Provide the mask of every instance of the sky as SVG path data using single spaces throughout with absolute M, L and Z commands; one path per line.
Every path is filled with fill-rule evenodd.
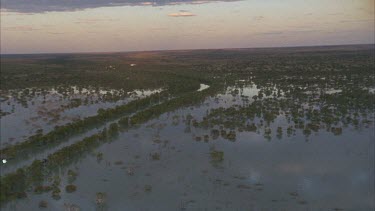
M 36 53 L 104 52 L 140 51 L 149 50 L 197 49 L 242 48 L 330 45 L 353 44 L 375 44 L 374 0 L 224 0 L 220 1 L 212 0 L 158 0 L 150 2 L 146 0 L 1 0 L 1 54 Z

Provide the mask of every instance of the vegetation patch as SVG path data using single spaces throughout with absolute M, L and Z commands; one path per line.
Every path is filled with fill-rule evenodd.
M 75 192 L 77 188 L 75 185 L 69 184 L 71 185 L 67 185 L 65 188 L 66 192 L 69 193 Z
M 218 151 L 214 150 L 210 152 L 210 156 L 212 161 L 215 162 L 220 162 L 224 160 L 224 152 L 222 151 Z

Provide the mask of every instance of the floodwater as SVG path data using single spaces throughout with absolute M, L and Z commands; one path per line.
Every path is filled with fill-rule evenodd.
M 209 85 L 204 84 L 200 84 L 200 88 L 196 91 L 202 91 L 210 87 L 209 86 Z
M 61 186 L 61 199 L 56 200 L 51 197 L 51 193 L 37 194 L 29 193 L 27 198 L 10 202 L 1 210 L 40 210 L 39 204 L 43 199 L 48 205 L 42 210 L 67 210 L 75 208 L 82 210 L 108 210 L 112 211 L 135 210 L 269 210 L 342 210 L 365 211 L 374 209 L 374 125 L 356 128 L 351 126 L 344 127 L 340 136 L 324 130 L 312 133 L 308 138 L 300 131 L 296 131 L 295 135 L 278 137 L 273 132 L 271 139 L 264 137 L 261 130 L 250 132 L 236 130 L 236 140 L 228 140 L 221 136 L 215 137 L 210 133 L 213 128 L 195 127 L 190 124 L 188 118 L 200 122 L 210 109 L 240 105 L 253 102 L 253 98 L 260 91 L 254 83 L 241 87 L 228 87 L 215 97 L 209 97 L 199 105 L 187 107 L 165 114 L 138 127 L 120 133 L 113 141 L 105 143 L 86 155 L 81 155 L 77 162 L 64 168 L 59 174 L 62 179 Z M 64 189 L 68 182 L 67 173 L 69 169 L 79 174 L 73 184 L 77 186 L 77 191 L 68 194 Z M 277 127 L 286 123 L 285 117 L 281 115 L 269 126 L 275 131 Z M 222 159 L 215 159 L 211 152 L 222 152 Z M 104 196 L 98 205 L 97 194 Z M 102 158 L 98 159 L 98 153 L 103 153 Z M 340 93 L 329 90 L 329 94 Z M 259 123 L 259 119 L 253 121 Z
M 7 95 L 3 94 L 1 100 L 1 108 L 5 115 L 1 117 L 0 122 L 1 128 L 1 135 L 0 148 L 23 141 L 27 137 L 34 134 L 37 130 L 42 129 L 44 133 L 51 131 L 55 126 L 62 125 L 76 120 L 95 115 L 100 108 L 106 109 L 125 104 L 131 101 L 148 96 L 154 93 L 162 91 L 162 89 L 148 90 L 135 90 L 131 92 L 125 92 L 121 90 L 94 88 L 80 88 L 74 86 L 70 87 L 53 88 L 33 91 L 33 89 L 15 90 L 10 90 Z

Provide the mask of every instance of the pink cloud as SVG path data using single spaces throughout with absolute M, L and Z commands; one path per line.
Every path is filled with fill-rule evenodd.
M 168 14 L 168 16 L 173 17 L 189 17 L 196 16 L 195 14 L 188 12 L 183 11 L 182 13 L 180 10 L 180 12 Z

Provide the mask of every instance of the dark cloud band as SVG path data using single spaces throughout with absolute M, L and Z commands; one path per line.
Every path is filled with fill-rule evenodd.
M 91 8 L 105 7 L 116 6 L 160 6 L 182 4 L 200 4 L 216 2 L 224 2 L 237 1 L 235 0 L 157 0 L 153 1 L 141 0 L 1 0 L 1 9 L 5 9 L 7 11 L 26 13 L 39 13 L 51 11 L 70 11 L 81 10 Z

